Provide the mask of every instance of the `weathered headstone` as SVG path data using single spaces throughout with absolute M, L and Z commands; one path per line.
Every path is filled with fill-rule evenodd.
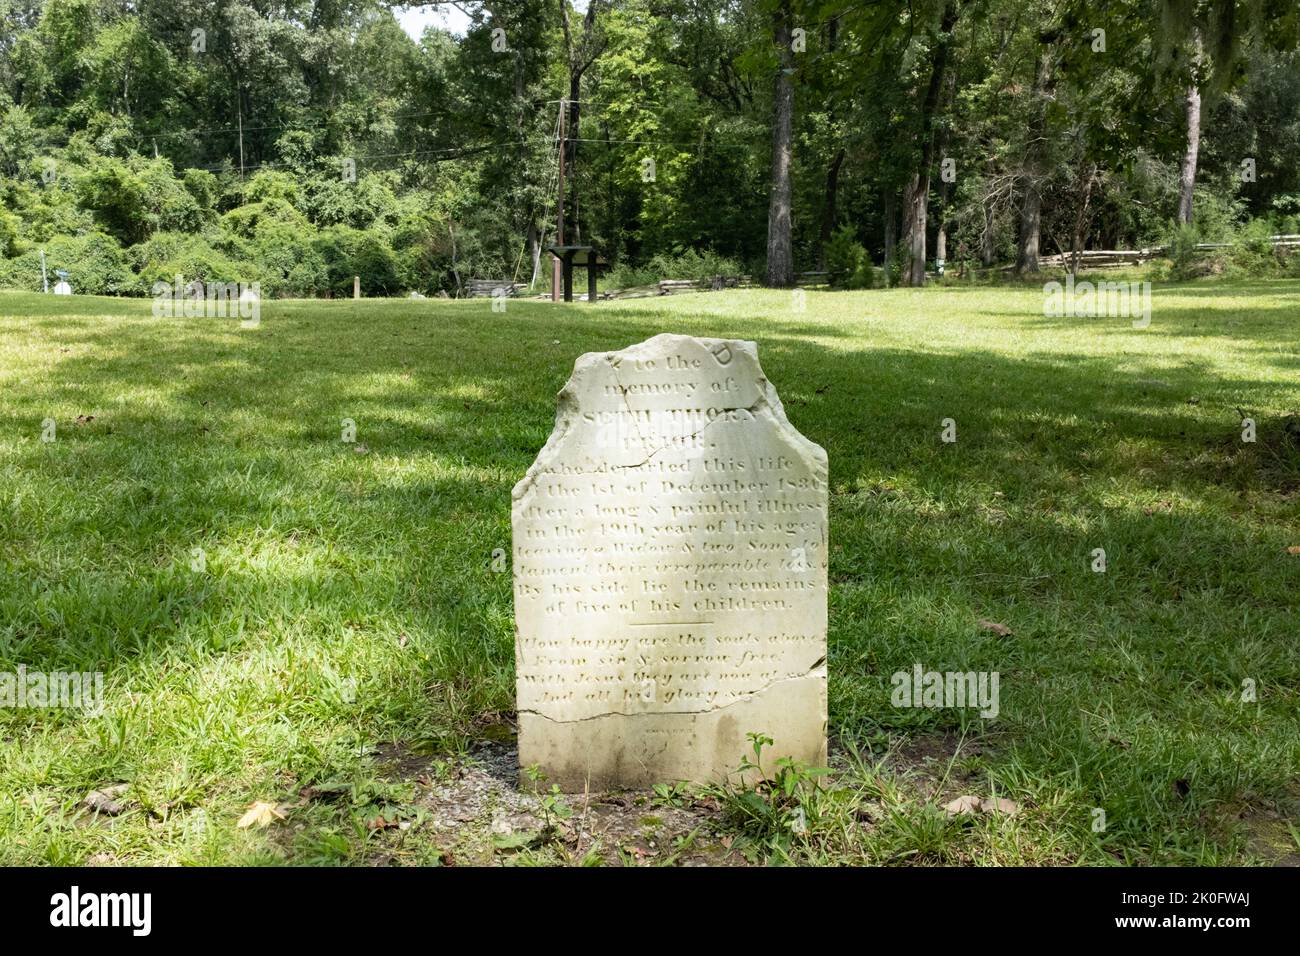
M 733 771 L 752 749 L 747 733 L 761 733 L 775 740 L 764 752 L 765 771 L 785 755 L 817 766 L 826 755 L 827 463 L 825 452 L 790 425 L 774 388 L 764 377 L 753 342 L 660 335 L 619 352 L 584 354 L 560 395 L 555 429 L 532 467 L 514 489 L 512 511 L 520 767 L 540 766 L 547 780 L 569 791 L 687 780 L 716 780 Z

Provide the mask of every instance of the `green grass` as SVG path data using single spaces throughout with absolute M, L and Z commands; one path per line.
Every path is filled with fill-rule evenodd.
M 1125 319 L 1044 319 L 1039 288 L 943 288 L 807 295 L 807 311 L 793 312 L 788 292 L 730 292 L 564 307 L 517 301 L 496 315 L 487 301 L 266 302 L 259 329 L 240 329 L 235 319 L 154 319 L 147 301 L 0 295 L 0 670 L 103 671 L 107 692 L 104 712 L 0 709 L 0 863 L 224 863 L 433 862 L 441 852 L 429 828 L 368 831 L 365 820 L 411 806 L 422 783 L 383 772 L 376 747 L 449 758 L 507 729 L 513 705 L 513 625 L 509 574 L 493 571 L 492 550 L 509 548 L 509 492 L 549 435 L 558 391 L 580 352 L 620 348 L 663 331 L 753 339 L 796 427 L 828 450 L 831 472 L 830 716 L 832 734 L 864 757 L 844 778 L 845 807 L 872 800 L 881 808 L 869 826 L 826 806 L 780 856 L 821 862 L 1240 863 L 1270 860 L 1254 821 L 1296 818 L 1300 755 L 1300 553 L 1300 421 L 1300 281 L 1157 287 L 1151 328 L 1135 331 Z M 933 670 L 999 671 L 1001 715 L 891 707 L 889 676 L 918 662 Z M 1022 805 L 1016 818 L 949 821 L 934 808 L 944 792 L 999 793 Z M 79 809 L 88 790 L 128 781 L 128 812 L 94 820 Z M 946 777 L 928 788 L 905 754 L 920 743 L 942 750 Z M 287 805 L 286 819 L 262 830 L 235 826 L 254 799 Z M 340 441 L 341 419 L 353 418 L 364 453 Z M 1258 442 L 1240 442 L 1242 411 L 1258 421 Z M 1107 550 L 1107 573 L 1088 568 L 1095 547 Z M 957 420 L 958 442 L 939 441 L 946 417 Z M 57 441 L 40 441 L 43 419 L 57 420 Z M 308 784 L 343 797 L 300 800 Z M 191 571 L 192 548 L 205 550 L 206 571 Z M 1092 832 L 1093 808 L 1106 810 L 1106 831 Z M 1255 681 L 1257 702 L 1241 701 L 1243 680 Z

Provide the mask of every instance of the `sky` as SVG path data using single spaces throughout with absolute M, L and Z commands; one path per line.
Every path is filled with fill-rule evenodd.
M 396 12 L 399 23 L 412 38 L 418 41 L 427 26 L 440 26 L 457 35 L 462 35 L 470 19 L 459 9 L 449 4 L 434 6 L 417 4 Z
M 431 5 L 416 3 L 396 12 L 399 23 L 414 40 L 418 41 L 426 27 L 431 25 L 440 26 L 459 36 L 464 34 L 470 18 L 460 9 L 450 3 Z M 588 5 L 586 0 L 573 0 L 573 8 L 580 14 L 584 14 Z

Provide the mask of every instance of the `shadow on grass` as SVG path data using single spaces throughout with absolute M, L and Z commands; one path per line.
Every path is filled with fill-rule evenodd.
M 831 468 L 831 729 L 848 736 L 964 727 L 997 745 L 990 772 L 1072 780 L 1084 798 L 1147 822 L 1195 824 L 1195 810 L 1249 788 L 1271 793 L 1300 767 L 1294 714 L 1300 671 L 1293 604 L 1300 564 L 1279 561 L 1295 532 L 1293 454 L 1274 408 L 1261 417 L 1261 443 L 1243 447 L 1235 406 L 1261 394 L 1260 380 L 1215 377 L 1199 366 L 1168 367 L 1158 356 L 1066 354 L 1017 358 L 983 349 L 836 348 L 809 339 L 849 337 L 835 327 L 621 307 L 618 311 L 513 303 L 505 316 L 475 304 L 361 306 L 312 318 L 311 304 L 267 304 L 261 329 L 247 331 L 128 319 L 103 327 L 51 317 L 34 320 L 56 345 L 76 339 L 91 350 L 59 360 L 51 377 L 8 402 L 0 428 L 22 437 L 15 463 L 28 476 L 70 496 L 33 526 L 10 511 L 5 540 L 24 597 L 6 602 L 2 657 L 55 668 L 72 655 L 127 677 L 190 642 L 218 655 L 299 621 L 329 641 L 350 625 L 411 633 L 426 651 L 413 666 L 414 686 L 436 688 L 445 736 L 464 735 L 478 713 L 510 711 L 513 658 L 509 575 L 489 571 L 493 549 L 509 550 L 509 493 L 551 431 L 557 393 L 580 352 L 616 349 L 664 331 L 753 339 L 794 425 L 828 450 Z M 889 706 L 889 675 L 922 662 L 927 668 L 1001 671 L 1005 696 L 999 721 Z M 40 446 L 35 425 L 51 409 L 82 407 L 98 416 L 89 427 L 66 426 L 58 449 Z M 104 571 L 70 583 L 45 562 L 71 545 L 104 559 Z M 175 568 L 198 541 L 225 571 L 203 590 Z M 399 733 L 419 722 L 417 696 L 406 695 L 398 712 L 372 716 L 372 730 Z M 1224 705 L 1246 677 L 1268 689 L 1257 711 Z M 1249 339 L 1278 339 L 1275 308 L 1246 314 Z M 364 455 L 338 440 L 343 418 L 354 420 Z M 1092 549 L 1105 546 L 1112 565 L 1104 576 L 1088 570 Z M 941 420 L 956 419 L 958 442 L 940 442 Z M 1012 633 L 1001 638 L 978 622 L 1004 622 Z M 119 401 L 125 382 L 146 398 Z M 1190 781 L 1190 804 L 1174 784 Z

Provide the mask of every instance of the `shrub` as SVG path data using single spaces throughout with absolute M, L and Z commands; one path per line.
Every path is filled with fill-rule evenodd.
M 136 278 L 129 269 L 126 256 L 117 242 L 110 236 L 96 231 L 86 235 L 57 237 L 44 245 L 48 275 L 51 287 L 56 283 L 56 269 L 67 270 L 74 294 L 126 295 L 139 294 Z M 0 259 L 0 286 L 38 292 L 42 290 L 40 248 L 33 246 L 13 259 Z
M 273 226 L 291 226 L 301 231 L 310 231 L 307 220 L 292 204 L 283 198 L 274 197 L 239 206 L 221 216 L 221 227 L 232 235 L 246 239 L 255 239 L 261 230 L 268 225 Z
M 1218 274 L 1224 270 L 1225 254 L 1220 250 L 1197 249 L 1197 245 L 1202 242 L 1203 233 L 1196 224 L 1180 224 L 1173 229 L 1166 242 L 1166 256 L 1169 262 L 1166 272 L 1167 278 L 1173 281 L 1185 281 L 1207 275 Z
M 642 266 L 622 262 L 609 271 L 608 283 L 613 287 L 620 288 L 654 284 L 661 279 L 682 279 L 703 280 L 717 276 L 736 277 L 743 273 L 742 267 L 737 260 L 719 255 L 710 250 L 699 252 L 691 248 L 671 254 L 658 254 Z
M 262 170 L 252 176 L 243 187 L 244 204 L 260 203 L 270 200 L 282 200 L 297 207 L 301 201 L 301 191 L 296 181 L 289 174 L 273 170 Z
M 220 193 L 218 181 L 214 174 L 204 169 L 188 168 L 182 173 L 182 183 L 203 212 L 208 213 L 215 209 Z
M 0 208 L 0 256 L 9 257 L 17 256 L 19 250 L 19 231 L 20 219 L 4 209 Z
M 313 231 L 284 223 L 268 222 L 261 228 L 249 251 L 249 258 L 259 267 L 255 279 L 261 283 L 263 295 L 277 297 L 310 297 L 324 295 L 330 288 L 329 272 Z
M 86 173 L 78 180 L 78 198 L 81 206 L 93 211 L 103 229 L 127 245 L 142 241 L 154 232 L 162 230 L 198 230 L 202 225 L 202 213 L 196 199 L 176 178 L 169 160 L 157 159 L 147 162 L 137 158 L 127 162 L 107 157 L 96 157 Z
M 393 295 L 401 290 L 396 258 L 390 246 L 377 235 L 342 226 L 336 226 L 321 232 L 313 244 L 325 267 L 328 283 L 328 291 L 334 296 L 348 296 L 352 294 L 354 276 L 359 276 L 364 293 L 369 296 Z
M 399 265 L 399 275 L 404 288 L 431 294 L 444 290 L 451 291 L 453 287 L 451 279 L 451 241 L 446 222 L 438 219 L 433 213 L 424 212 L 405 217 L 393 232 L 392 243 Z
M 254 266 L 247 262 L 233 259 L 215 247 L 207 237 L 172 233 L 159 233 L 147 241 L 131 249 L 130 256 L 138 274 L 138 287 L 143 294 L 149 294 L 155 282 L 175 283 L 178 275 L 185 283 L 196 279 L 203 282 L 252 282 L 258 280 Z
M 1229 274 L 1244 277 L 1263 277 L 1278 274 L 1280 264 L 1272 243 L 1273 225 L 1265 219 L 1255 219 L 1238 228 L 1232 238 L 1232 246 L 1228 256 Z
M 855 232 L 848 224 L 835 229 L 825 249 L 826 266 L 831 285 L 843 288 L 870 288 L 874 282 L 874 271 L 865 248 L 855 239 Z

